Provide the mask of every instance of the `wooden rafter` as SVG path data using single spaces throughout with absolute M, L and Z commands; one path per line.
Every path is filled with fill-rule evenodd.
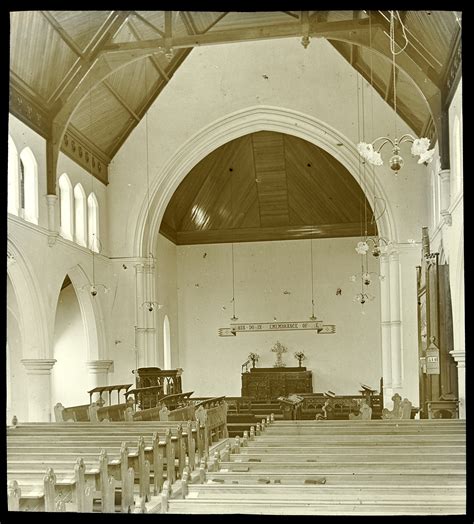
M 162 67 L 157 59 L 154 55 L 150 55 L 149 58 L 155 69 L 163 79 L 167 82 L 169 82 L 170 78 L 166 70 Z M 138 40 L 141 40 L 142 36 L 137 28 L 131 20 L 128 20 L 127 23 L 130 29 L 134 35 Z
M 163 37 L 166 35 L 161 30 L 148 20 L 135 11 L 131 14 L 139 19 L 145 24 L 149 26 L 150 28 L 156 32 L 161 36 Z
M 165 11 L 165 39 L 170 39 L 172 36 L 172 11 Z
M 208 45 L 265 39 L 301 36 L 301 22 L 291 22 L 289 23 L 270 24 L 262 26 L 215 31 L 197 35 L 182 35 L 173 37 L 168 40 L 173 49 L 197 47 L 201 45 Z M 368 20 L 354 20 L 331 22 L 318 22 L 309 20 L 309 36 L 317 36 L 351 41 L 352 36 L 363 33 L 368 43 Z M 112 43 L 104 46 L 102 53 L 116 53 L 131 54 L 135 57 L 155 52 L 159 48 L 166 47 L 165 39 L 159 39 L 143 40 L 139 42 Z
M 354 45 L 353 43 L 350 47 L 350 63 L 353 67 L 357 64 L 359 56 L 358 46 Z M 360 19 L 362 14 L 362 10 L 354 10 L 353 13 L 353 19 Z M 370 22 L 369 24 L 369 32 L 370 30 Z
M 110 14 L 105 22 L 86 47 L 83 58 L 79 58 L 80 64 L 74 76 L 62 92 L 61 98 L 56 100 L 52 109 L 51 138 L 46 145 L 47 171 L 47 188 L 48 194 L 56 194 L 56 170 L 59 153 L 63 136 L 74 111 L 87 92 L 95 85 L 106 78 L 112 71 L 110 67 L 104 60 L 99 59 L 101 50 L 115 35 L 129 16 L 129 11 L 115 11 Z
M 206 33 L 211 29 L 226 16 L 229 12 L 224 12 L 216 18 L 202 33 Z
M 198 34 L 198 31 L 191 16 L 189 12 L 185 11 L 181 11 L 180 10 L 179 15 L 182 20 L 188 34 L 192 35 L 194 34 Z
M 75 54 L 83 59 L 83 53 L 80 48 L 49 11 L 41 11 L 41 13 L 60 36 L 62 39 Z
M 80 66 L 80 60 L 79 56 L 76 61 L 72 65 L 68 72 L 64 76 L 61 81 L 56 88 L 51 94 L 48 99 L 48 104 L 52 104 L 55 101 L 59 99 L 62 95 L 67 86 L 72 82 L 77 73 Z
M 138 122 L 140 121 L 140 118 L 135 112 L 123 98 L 108 81 L 109 80 L 104 80 L 103 83 L 105 86 L 109 91 L 128 113 Z
M 62 96 L 66 101 L 79 85 L 83 84 L 84 79 L 90 72 L 96 63 L 103 46 L 110 41 L 125 21 L 130 12 L 112 12 L 103 25 L 101 29 L 88 44 L 83 57 L 79 62 L 79 66 L 76 71 L 73 79 L 63 91 Z M 55 108 L 53 108 L 53 113 L 57 114 L 62 110 L 65 103 L 58 101 Z
M 166 84 L 165 79 L 160 78 L 156 89 L 144 102 L 137 113 L 141 118 L 144 115 Z M 123 131 L 111 149 L 107 153 L 112 158 L 116 153 L 126 139 L 131 130 L 136 126 L 137 122 L 131 121 L 129 125 L 125 127 Z M 191 50 L 181 50 L 174 56 L 168 67 L 168 74 L 170 78 L 181 64 L 189 53 Z
M 395 32 L 395 43 L 400 49 L 405 47 L 404 52 L 397 56 L 397 62 L 402 55 L 406 55 L 411 61 L 415 63 L 420 70 L 427 76 L 432 83 L 439 87 L 440 85 L 441 78 L 432 65 L 431 61 L 420 51 L 418 47 L 413 44 L 410 38 L 408 40 L 408 44 L 405 48 L 406 43 L 401 32 Z M 390 39 L 390 24 L 389 19 L 379 12 L 373 11 L 371 14 L 373 22 L 380 24 L 388 42 Z
M 214 27 L 228 12 L 223 12 L 204 30 L 199 30 L 191 11 L 178 12 L 189 34 L 180 34 L 173 31 L 173 16 L 178 15 L 176 11 L 161 12 L 164 16 L 164 32 L 137 12 L 111 12 L 84 49 L 80 47 L 50 11 L 41 11 L 42 15 L 76 57 L 73 63 L 43 105 L 51 125 L 53 140 L 48 140 L 48 191 L 54 193 L 55 177 L 52 173 L 55 169 L 61 138 L 75 109 L 90 89 L 103 81 L 118 68 L 143 56 L 148 56 L 155 69 L 163 80 L 162 85 L 169 80 L 177 62 L 181 63 L 187 53 L 179 54 L 179 49 L 190 49 L 204 45 L 287 37 L 300 37 L 308 27 L 308 36 L 323 37 L 332 42 L 345 42 L 351 64 L 357 68 L 360 62 L 357 58 L 359 46 L 370 48 L 371 39 L 373 51 L 378 53 L 387 60 L 391 60 L 390 43 L 388 36 L 390 23 L 386 11 L 370 11 L 370 18 L 360 18 L 360 12 L 355 11 L 352 20 L 328 22 L 328 11 L 317 11 L 310 15 L 285 11 L 287 22 L 268 21 L 262 26 L 247 26 L 244 21 L 241 27 L 236 28 Z M 452 51 L 460 40 L 459 34 L 452 38 L 450 60 L 442 66 L 418 37 L 409 33 L 409 45 L 396 59 L 396 66 L 412 80 L 418 91 L 425 99 L 436 128 L 442 154 L 442 165 L 446 164 L 448 146 L 441 136 L 446 128 L 447 117 L 445 109 L 460 74 L 458 51 Z M 152 29 L 159 38 L 144 41 L 137 28 L 128 20 L 130 27 L 138 40 L 134 42 L 113 43 L 113 37 L 126 21 L 129 13 Z M 160 50 L 173 50 L 180 59 L 171 61 L 168 67 L 163 67 L 155 55 Z M 142 112 L 123 106 L 133 117 L 131 128 L 135 126 Z M 405 43 L 401 31 L 396 31 L 395 39 L 401 48 Z M 390 99 L 391 80 L 386 90 L 383 86 L 381 95 Z M 123 105 L 126 100 L 119 100 L 113 92 L 110 93 Z M 110 62 L 105 59 L 109 54 L 114 57 Z M 369 30 L 369 22 L 372 28 L 372 36 Z M 401 16 L 407 15 L 401 10 Z M 403 115 L 406 120 L 410 115 Z M 399 105 L 402 114 L 401 101 Z

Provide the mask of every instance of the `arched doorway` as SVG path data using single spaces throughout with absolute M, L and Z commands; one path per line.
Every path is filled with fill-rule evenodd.
M 84 404 L 88 402 L 87 388 L 88 389 L 86 360 L 88 360 L 87 351 L 87 337 L 76 291 L 68 275 L 66 275 L 59 293 L 55 319 L 53 343 L 54 357 L 57 361 L 52 371 L 52 406 L 59 402 L 66 406 Z
M 17 417 L 19 421 L 24 421 L 28 420 L 28 410 L 27 399 L 24 393 L 25 384 L 27 383 L 27 377 L 25 368 L 21 362 L 23 355 L 22 324 L 20 311 L 18 302 L 10 277 L 7 275 L 7 338 L 6 342 L 7 400 L 6 422 L 10 424 L 13 416 Z

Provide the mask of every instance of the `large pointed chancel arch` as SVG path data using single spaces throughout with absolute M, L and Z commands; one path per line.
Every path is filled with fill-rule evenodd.
M 164 167 L 155 177 L 150 192 L 150 206 L 143 200 L 138 215 L 134 238 L 134 252 L 139 256 L 144 256 L 153 250 L 163 216 L 170 199 L 180 183 L 194 166 L 206 156 L 225 143 L 250 133 L 261 131 L 271 131 L 283 133 L 301 138 L 325 150 L 343 165 L 356 180 L 364 193 L 372 209 L 375 209 L 374 194 L 366 192 L 360 171 L 360 157 L 355 145 L 345 136 L 327 124 L 312 116 L 286 108 L 259 105 L 238 111 L 219 119 L 205 127 L 188 140 L 177 150 Z M 376 223 L 380 235 L 397 243 L 398 236 L 389 200 L 383 187 L 378 178 L 374 177 L 375 193 L 386 201 L 386 210 Z M 372 166 L 367 166 L 368 171 L 372 176 Z M 151 216 L 147 216 L 150 209 Z

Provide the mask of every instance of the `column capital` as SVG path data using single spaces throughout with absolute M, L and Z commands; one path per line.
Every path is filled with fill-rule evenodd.
M 452 217 L 451 213 L 447 210 L 441 210 L 440 213 L 443 219 L 444 224 L 448 225 L 446 226 L 451 226 L 452 224 Z
M 450 169 L 442 169 L 438 172 L 438 176 L 443 180 L 450 179 Z
M 58 199 L 58 195 L 52 194 L 46 194 L 46 199 L 49 204 L 55 204 L 55 203 Z
M 87 361 L 86 364 L 88 368 L 90 373 L 95 373 L 99 374 L 107 372 L 114 361 L 112 360 L 95 360 L 91 361 Z
M 26 369 L 28 374 L 49 374 L 54 365 L 58 361 L 55 359 L 22 359 L 21 361 L 23 365 L 24 365 Z
M 143 273 L 144 271 L 145 266 L 143 262 L 138 262 L 134 264 L 134 268 L 135 267 L 137 273 Z
M 463 368 L 465 367 L 465 351 L 461 350 L 455 351 L 457 350 L 453 350 L 448 353 L 453 357 L 456 362 L 458 366 L 458 367 Z
M 12 264 L 16 262 L 15 256 L 9 251 L 7 249 L 7 268 Z

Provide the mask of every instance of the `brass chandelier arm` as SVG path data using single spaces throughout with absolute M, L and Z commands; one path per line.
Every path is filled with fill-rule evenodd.
M 414 137 L 410 134 L 406 134 L 402 136 L 401 136 L 399 140 L 398 139 L 398 144 L 400 144 L 407 141 L 412 143 L 415 141 L 415 137 Z
M 378 152 L 388 143 L 389 143 L 393 146 L 391 147 L 396 147 L 397 144 L 393 140 L 388 137 L 377 137 L 372 143 L 375 149 L 375 145 L 377 141 L 381 140 L 383 141 L 380 145 L 376 150 Z

